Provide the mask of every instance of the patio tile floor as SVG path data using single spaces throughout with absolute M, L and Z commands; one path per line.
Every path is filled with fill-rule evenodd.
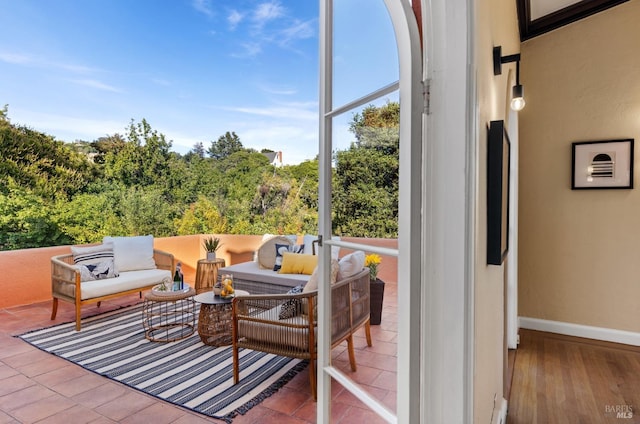
M 223 422 L 184 409 L 157 399 L 91 372 L 39 350 L 13 336 L 32 330 L 74 320 L 73 305 L 60 301 L 56 320 L 50 321 L 51 301 L 39 303 L 0 310 L 0 424 L 19 423 L 93 423 L 174 423 L 181 424 Z M 382 324 L 372 327 L 373 347 L 367 347 L 363 329 L 355 335 L 356 359 L 359 371 L 351 373 L 345 343 L 332 351 L 333 363 L 358 382 L 373 396 L 394 411 L 396 402 L 396 345 L 397 333 L 396 322 L 397 300 L 395 283 L 386 283 Z M 288 424 L 315 423 L 316 405 L 311 396 L 307 370 L 301 372 L 276 393 L 246 413 L 235 418 L 233 424 Z M 332 399 L 331 422 L 338 424 L 361 422 L 375 424 L 385 422 L 335 381 L 332 385 Z M 83 308 L 83 316 L 88 316 L 141 302 L 137 294 L 102 303 L 100 308 L 94 305 Z

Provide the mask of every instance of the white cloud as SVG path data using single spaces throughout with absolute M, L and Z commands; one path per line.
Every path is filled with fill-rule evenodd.
M 76 73 L 92 73 L 101 72 L 99 69 L 93 68 L 81 65 L 77 65 L 65 63 L 61 63 L 45 62 L 44 65 L 47 66 L 51 66 L 70 71 Z
M 165 86 L 170 86 L 171 84 L 168 80 L 160 78 L 152 78 L 152 82 L 158 85 Z
M 212 9 L 210 0 L 193 0 L 192 5 L 196 11 L 202 13 L 208 17 L 213 17 L 214 15 L 213 9 Z
M 0 52 L 0 60 L 7 63 L 34 67 L 62 69 L 76 73 L 85 73 L 100 72 L 100 70 L 82 65 L 77 65 L 66 62 L 61 62 L 51 61 L 44 58 L 28 54 L 5 52 Z
M 244 16 L 239 12 L 235 10 L 232 10 L 228 16 L 227 19 L 227 23 L 228 21 L 231 30 L 234 30 L 241 21 L 243 20 Z
M 294 95 L 298 93 L 298 90 L 293 88 L 283 87 L 274 87 L 266 85 L 260 85 L 259 87 L 261 91 L 265 92 L 269 94 L 282 95 Z
M 97 138 L 118 133 L 122 134 L 125 127 L 121 121 L 71 117 L 70 116 L 44 113 L 12 108 L 11 113 L 11 123 L 25 125 L 36 130 L 56 137 L 57 139 L 70 142 L 79 139 L 89 141 L 93 141 Z
M 13 64 L 28 64 L 33 62 L 33 58 L 31 56 L 22 54 L 12 53 L 4 53 L 0 52 L 0 61 Z
M 269 45 L 273 45 L 289 49 L 295 41 L 314 37 L 317 33 L 315 19 L 304 21 L 292 18 L 278 0 L 273 0 L 258 4 L 252 11 L 240 11 L 232 9 L 227 18 L 230 30 L 235 30 L 246 19 L 251 23 L 244 33 L 249 38 L 241 45 L 244 51 L 233 53 L 231 57 L 242 58 L 253 57 L 263 52 Z M 267 27 L 270 22 L 274 24 Z
M 240 52 L 233 53 L 231 56 L 237 58 L 241 58 L 252 57 L 258 55 L 262 50 L 261 44 L 254 42 L 244 43 L 240 45 L 244 50 Z
M 258 5 L 253 14 L 253 21 L 260 26 L 265 24 L 267 22 L 281 17 L 285 14 L 285 10 L 278 1 L 272 1 L 270 2 L 262 3 Z
M 289 44 L 293 40 L 305 39 L 313 37 L 315 34 L 315 28 L 313 25 L 314 21 L 308 21 L 302 22 L 297 20 L 292 26 L 286 28 L 281 31 L 281 35 L 279 43 L 281 46 Z
M 112 92 L 120 93 L 124 92 L 122 90 L 110 85 L 101 82 L 96 80 L 86 79 L 81 80 L 71 80 L 72 82 L 77 84 L 86 86 Z
M 313 121 L 317 121 L 318 117 L 317 110 L 317 103 L 314 102 L 302 103 L 291 103 L 279 106 L 271 107 L 246 107 L 224 108 L 222 109 L 258 116 L 262 116 L 279 119 L 292 120 Z

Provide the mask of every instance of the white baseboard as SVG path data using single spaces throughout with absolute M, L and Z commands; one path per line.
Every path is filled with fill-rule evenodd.
M 519 317 L 519 327 L 521 328 L 549 332 L 578 337 L 587 338 L 631 345 L 640 346 L 640 333 L 606 328 L 589 326 L 564 322 L 525 317 Z
M 506 424 L 507 418 L 507 400 L 503 398 L 502 400 L 500 409 L 496 418 L 496 419 L 493 424 Z

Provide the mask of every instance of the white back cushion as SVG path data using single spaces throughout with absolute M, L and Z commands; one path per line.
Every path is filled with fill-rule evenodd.
M 153 235 L 146 236 L 116 237 L 105 236 L 102 243 L 113 243 L 114 249 L 114 255 L 115 265 L 118 272 L 132 271 L 137 270 L 155 269 L 156 265 L 153 256 Z
M 355 251 L 345 256 L 339 260 L 339 268 L 338 273 L 337 280 L 340 281 L 353 275 L 359 272 L 364 268 L 365 260 L 365 255 L 363 251 Z
M 318 235 L 311 235 L 307 234 L 303 236 L 304 251 L 302 252 L 305 254 L 313 254 L 313 250 L 312 245 L 313 241 L 318 239 Z M 340 250 L 340 246 L 333 246 L 331 249 L 332 259 L 338 259 Z M 316 245 L 315 253 L 317 256 L 319 248 L 317 244 Z M 340 240 L 340 237 L 332 237 L 336 240 Z

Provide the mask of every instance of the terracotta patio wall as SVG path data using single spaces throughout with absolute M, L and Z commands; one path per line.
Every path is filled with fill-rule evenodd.
M 70 246 L 51 247 L 6 251 L 0 251 L 0 294 L 0 308 L 31 304 L 51 299 L 51 271 L 50 260 L 52 256 L 70 253 Z M 173 253 L 176 262 L 181 262 L 186 281 L 195 282 L 197 261 L 207 256 L 201 244 L 206 235 L 192 235 L 154 239 L 154 248 Z M 262 235 L 218 235 L 222 240 L 223 245 L 218 252 L 218 257 L 224 259 L 228 265 L 252 260 L 253 252 L 260 246 Z M 383 257 L 378 277 L 387 282 L 396 281 L 397 271 L 397 258 Z M 370 239 L 342 238 L 346 241 L 360 242 L 370 245 L 397 248 L 397 239 Z M 345 249 L 341 249 L 341 257 L 351 251 Z

